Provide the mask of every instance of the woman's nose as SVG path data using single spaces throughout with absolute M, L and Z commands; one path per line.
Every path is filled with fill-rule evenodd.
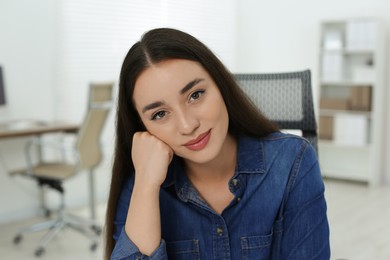
M 193 115 L 189 112 L 184 111 L 179 113 L 178 112 L 177 124 L 177 128 L 182 135 L 190 135 L 194 133 L 195 131 L 199 126 L 199 121 L 196 116 Z

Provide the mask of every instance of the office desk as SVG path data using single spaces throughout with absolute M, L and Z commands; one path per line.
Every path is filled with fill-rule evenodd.
M 0 122 L 0 139 L 23 137 L 41 136 L 42 135 L 48 133 L 64 132 L 69 133 L 76 133 L 79 129 L 80 125 L 72 123 L 68 123 L 61 121 L 47 121 L 33 120 L 31 119 L 27 120 L 16 120 L 4 122 Z M 38 153 L 40 159 L 42 155 L 39 148 Z
M 14 120 L 16 121 L 0 122 L 0 139 L 7 138 L 23 137 L 32 136 L 37 136 L 48 133 L 60 132 L 75 133 L 78 131 L 80 126 L 77 124 L 58 121 L 48 121 L 26 120 Z

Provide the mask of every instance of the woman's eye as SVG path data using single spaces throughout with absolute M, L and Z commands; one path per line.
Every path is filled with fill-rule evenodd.
M 206 91 L 202 90 L 198 90 L 198 91 L 193 92 L 190 97 L 190 101 L 196 100 L 200 98 L 200 96 Z
M 151 119 L 153 120 L 157 120 L 163 118 L 166 114 L 166 112 L 164 111 L 160 111 L 158 112 L 154 114 L 153 114 Z

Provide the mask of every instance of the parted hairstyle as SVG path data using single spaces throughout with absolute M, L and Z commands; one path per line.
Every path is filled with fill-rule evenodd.
M 116 142 L 110 190 L 106 215 L 105 238 L 105 258 L 108 260 L 115 245 L 113 237 L 115 230 L 114 221 L 118 199 L 121 191 L 122 185 L 128 177 L 135 173 L 131 155 L 132 139 L 135 132 L 146 131 L 136 110 L 133 100 L 133 93 L 136 81 L 140 74 L 153 64 L 172 59 L 183 59 L 198 62 L 209 74 L 219 88 L 227 109 L 229 120 L 228 132 L 235 137 L 243 135 L 261 138 L 272 132 L 278 131 L 277 127 L 262 115 L 240 88 L 236 82 L 234 77 L 208 47 L 192 36 L 179 30 L 168 28 L 158 28 L 146 32 L 141 39 L 132 46 L 126 56 L 121 68 L 116 119 Z

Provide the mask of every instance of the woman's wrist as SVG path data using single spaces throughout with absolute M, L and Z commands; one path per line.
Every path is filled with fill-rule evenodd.
M 145 194 L 143 195 L 150 194 L 159 194 L 161 185 L 160 183 L 151 181 L 146 178 L 137 178 L 137 175 L 135 178 L 133 193 L 135 192 L 139 193 L 138 192 Z

